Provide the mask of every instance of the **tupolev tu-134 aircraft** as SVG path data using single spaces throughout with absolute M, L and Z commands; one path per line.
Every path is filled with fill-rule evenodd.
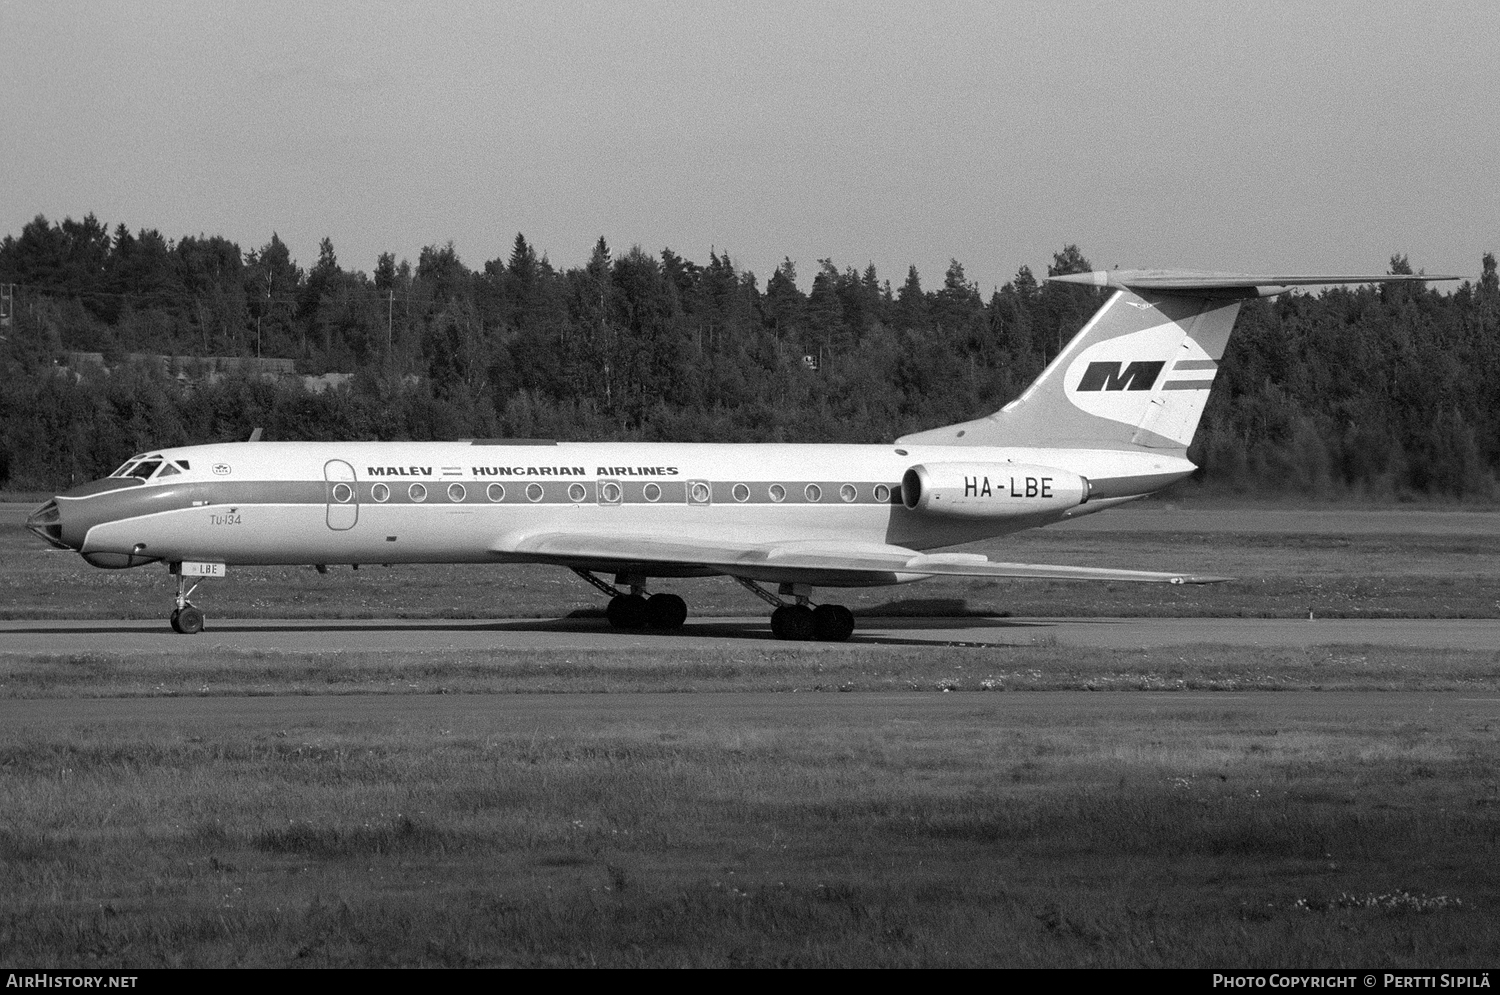
M 1114 289 L 1114 293 L 1023 394 L 992 415 L 904 436 L 887 445 L 590 443 L 515 440 L 436 442 L 240 442 L 162 449 L 134 456 L 111 475 L 58 494 L 30 515 L 27 527 L 56 547 L 78 551 L 92 566 L 114 569 L 165 561 L 178 583 L 170 625 L 181 634 L 201 631 L 205 615 L 189 599 L 202 577 L 224 577 L 228 565 L 451 563 L 536 563 L 570 568 L 609 597 L 607 619 L 619 629 L 677 629 L 688 615 L 681 596 L 648 592 L 653 579 L 730 575 L 773 606 L 771 628 L 780 639 L 846 640 L 856 624 L 846 606 L 813 602 L 813 588 L 889 585 L 940 576 L 1199 583 L 1226 578 L 1123 569 L 994 562 L 979 554 L 930 551 L 1066 520 L 1148 495 L 1194 472 L 1187 454 L 1242 300 L 1282 293 L 1296 286 L 1457 279 L 1431 276 L 1244 276 L 1181 271 L 1113 271 L 1054 276 L 1053 281 Z

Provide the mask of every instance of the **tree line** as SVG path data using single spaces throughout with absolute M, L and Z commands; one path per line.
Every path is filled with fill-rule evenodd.
M 81 221 L 36 219 L 0 242 L 0 285 L 14 285 L 9 326 L 0 331 L 0 488 L 49 490 L 105 474 L 131 454 L 149 448 L 246 437 L 257 426 L 274 439 L 434 439 L 480 437 L 704 441 L 876 442 L 995 410 L 1027 385 L 1103 301 L 1096 289 L 1041 282 L 1026 265 L 986 298 L 955 259 L 930 291 L 913 266 L 897 288 L 876 273 L 820 259 L 808 283 L 786 258 L 764 283 L 715 250 L 702 265 L 668 249 L 615 251 L 600 237 L 584 264 L 560 270 L 518 233 L 509 254 L 470 269 L 450 244 L 424 247 L 415 266 L 384 252 L 371 274 L 343 269 L 328 238 L 311 268 L 299 267 L 277 235 L 249 253 L 218 235 L 167 239 L 154 229 L 109 228 L 90 214 Z M 1500 461 L 1500 288 L 1493 254 L 1484 255 L 1480 280 L 1441 290 L 1420 283 L 1296 293 L 1246 303 L 1191 453 L 1205 485 L 1242 492 L 1493 498 Z M 175 378 L 158 363 L 126 360 L 138 354 L 289 357 L 303 373 L 352 372 L 348 385 L 315 394 L 296 380 L 236 374 L 211 380 Z M 1091 269 L 1076 245 L 1054 254 L 1047 276 Z M 75 351 L 103 354 L 104 365 L 63 369 Z M 1398 254 L 1390 271 L 1412 271 Z

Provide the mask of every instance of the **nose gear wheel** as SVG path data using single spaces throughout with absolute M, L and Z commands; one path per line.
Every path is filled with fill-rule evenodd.
M 174 609 L 170 616 L 170 623 L 173 630 L 181 634 L 195 634 L 203 630 L 205 618 L 203 612 L 194 606 L 189 604 L 179 609 Z
M 187 600 L 200 584 L 197 580 L 189 588 L 187 578 L 181 571 L 181 564 L 175 563 L 168 567 L 176 577 L 176 589 L 175 606 L 169 617 L 170 626 L 176 633 L 191 635 L 202 631 L 205 624 L 205 614 Z

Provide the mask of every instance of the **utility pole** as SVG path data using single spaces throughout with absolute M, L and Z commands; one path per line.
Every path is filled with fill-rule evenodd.
M 390 354 L 392 346 L 392 328 L 393 296 L 393 289 L 388 288 L 388 318 L 387 341 L 387 353 Z
M 261 309 L 262 315 L 269 309 L 271 301 L 272 281 L 272 277 L 269 271 L 266 274 L 266 305 Z M 261 316 L 257 316 L 257 358 L 261 358 Z

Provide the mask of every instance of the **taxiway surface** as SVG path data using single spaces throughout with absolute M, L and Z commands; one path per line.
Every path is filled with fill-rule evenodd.
M 342 620 L 210 619 L 207 630 L 193 637 L 173 634 L 164 621 L 108 621 L 92 620 L 0 621 L 0 654 L 51 654 L 167 655 L 199 653 L 208 650 L 287 652 L 405 652 L 555 649 L 606 651 L 613 648 L 709 649 L 733 641 L 763 641 L 789 647 L 773 638 L 767 617 L 690 619 L 682 630 L 672 633 L 628 633 L 612 630 L 602 618 L 441 620 Z M 854 636 L 846 643 L 802 643 L 798 646 L 831 651 L 876 646 L 1013 646 L 1048 645 L 1125 649 L 1204 644 L 1251 647 L 1304 647 L 1330 645 L 1367 645 L 1442 650 L 1493 650 L 1500 645 L 1500 619 L 1053 618 L 860 618 Z

